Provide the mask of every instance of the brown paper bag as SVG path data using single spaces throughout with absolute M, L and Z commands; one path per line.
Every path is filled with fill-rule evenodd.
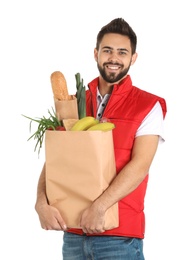
M 116 175 L 115 160 L 114 155 L 112 131 L 102 132 L 104 131 L 48 131 L 47 129 L 45 136 L 46 168 L 46 183 L 47 195 L 50 205 L 55 206 L 60 212 L 69 228 L 80 228 L 80 218 L 83 211 L 85 209 L 105 190 Z M 107 230 L 118 227 L 118 203 L 109 208 L 106 214 L 105 229 Z
M 60 121 L 64 119 L 78 119 L 78 111 L 77 100 L 75 96 L 73 96 L 73 99 L 69 100 L 61 100 L 54 99 L 55 108 L 56 114 L 58 118 Z

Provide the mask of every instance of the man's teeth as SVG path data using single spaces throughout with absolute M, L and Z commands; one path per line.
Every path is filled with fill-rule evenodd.
M 108 66 L 109 69 L 116 70 L 120 67 L 117 66 Z

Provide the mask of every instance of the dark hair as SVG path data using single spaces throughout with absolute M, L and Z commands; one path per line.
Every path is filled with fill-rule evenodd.
M 116 18 L 106 25 L 102 27 L 97 36 L 96 48 L 98 51 L 100 43 L 101 42 L 104 35 L 108 33 L 114 33 L 123 35 L 128 37 L 130 40 L 132 52 L 133 55 L 136 51 L 137 39 L 137 37 L 135 33 L 128 23 L 123 19 L 121 18 Z

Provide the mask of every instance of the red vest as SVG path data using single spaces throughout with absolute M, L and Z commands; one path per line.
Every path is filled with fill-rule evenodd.
M 127 164 L 130 159 L 136 132 L 143 120 L 157 102 L 158 101 L 160 102 L 163 112 L 163 117 L 165 117 L 166 111 L 166 104 L 164 99 L 133 86 L 130 76 L 125 77 L 119 84 L 115 84 L 111 95 L 103 114 L 103 117 L 110 119 L 116 126 L 113 131 L 113 136 L 117 174 Z M 144 199 L 146 191 L 148 179 L 148 175 L 139 186 L 131 193 L 120 201 L 119 202 L 119 227 L 111 230 L 106 231 L 101 235 L 111 235 L 133 237 L 144 238 L 145 227 L 144 204 Z M 86 94 L 87 114 L 96 117 L 97 105 L 97 95 L 98 77 L 89 83 L 89 88 Z M 82 235 L 81 229 L 72 229 L 71 231 Z

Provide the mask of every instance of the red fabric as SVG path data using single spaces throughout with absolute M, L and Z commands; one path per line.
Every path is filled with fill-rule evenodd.
M 127 164 L 130 159 L 134 140 L 136 132 L 142 121 L 151 110 L 158 100 L 160 102 L 163 112 L 163 117 L 165 117 L 166 111 L 166 103 L 164 99 L 133 86 L 130 76 L 127 76 L 124 80 L 117 85 L 114 85 L 113 91 L 103 114 L 103 117 L 109 118 L 116 126 L 113 132 L 115 154 L 117 173 Z M 119 202 L 119 227 L 105 232 L 100 235 L 111 235 L 144 238 L 145 228 L 144 203 L 144 199 L 146 191 L 148 179 L 148 174 L 143 182 L 130 194 L 120 201 Z M 96 98 L 98 82 L 98 77 L 89 84 L 89 89 L 86 94 L 87 110 L 87 115 L 91 115 L 96 117 L 97 105 Z M 72 229 L 71 232 L 82 234 L 82 230 L 78 229 Z

